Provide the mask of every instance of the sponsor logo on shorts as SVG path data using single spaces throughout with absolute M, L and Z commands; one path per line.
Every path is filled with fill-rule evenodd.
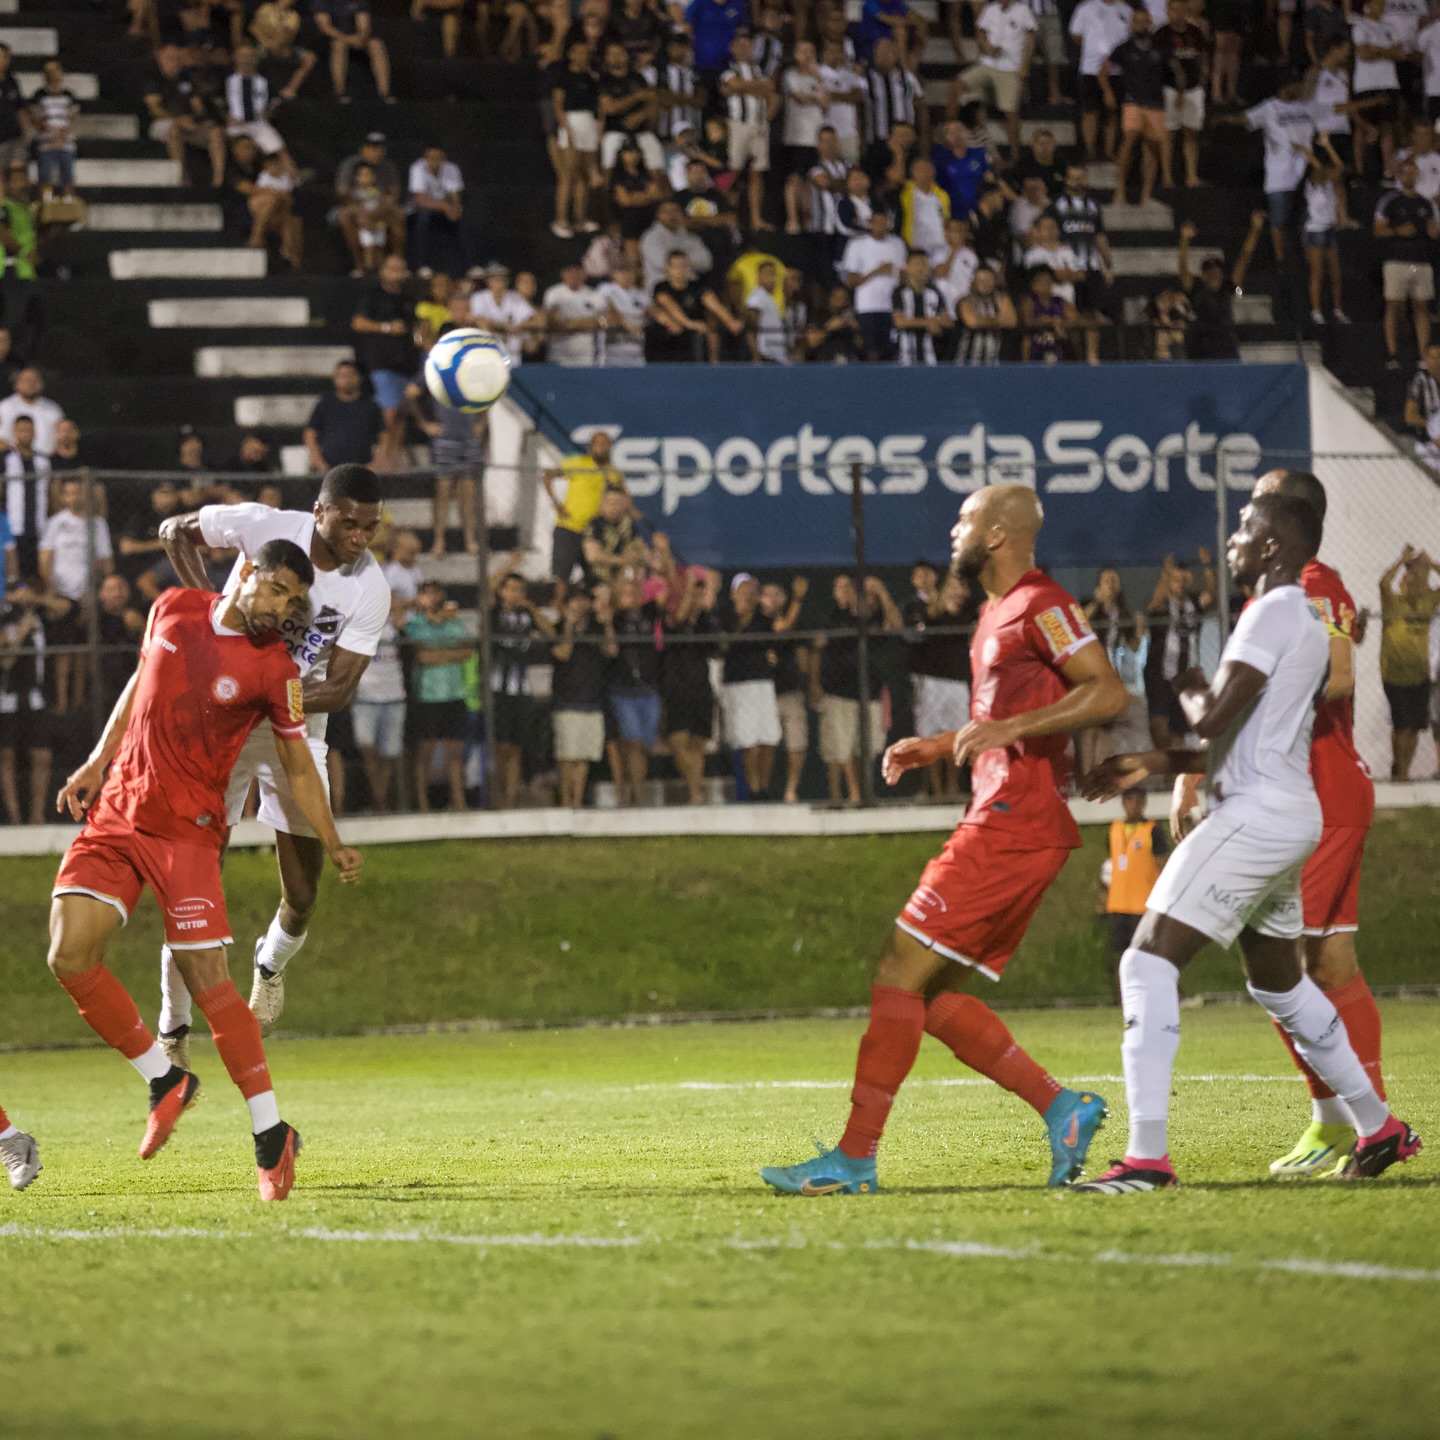
M 175 922 L 175 929 L 184 932 L 204 929 L 212 922 L 208 912 L 215 908 L 213 902 L 203 897 L 187 897 L 174 903 L 169 909 L 169 914 Z
M 1228 913 L 1238 910 L 1242 903 L 1242 898 L 1231 892 L 1221 889 L 1212 883 L 1207 889 L 1205 898 L 1207 902 Z
M 932 911 L 945 912 L 949 909 L 943 898 L 932 888 L 922 884 L 914 892 L 904 907 L 906 913 L 921 921 L 927 918 L 927 912 Z
M 226 675 L 222 675 L 213 682 L 212 693 L 217 700 L 223 703 L 228 703 L 236 698 L 240 689 L 238 681 L 233 677 Z
M 286 691 L 287 704 L 290 721 L 297 723 L 303 721 L 305 717 L 303 698 L 303 688 L 300 680 L 296 679 L 287 680 Z

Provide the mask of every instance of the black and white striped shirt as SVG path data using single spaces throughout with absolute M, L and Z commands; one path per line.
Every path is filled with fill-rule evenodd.
M 845 194 L 837 200 L 837 233 L 850 237 L 867 233 L 869 220 L 873 207 L 869 199 Z
M 823 174 L 830 182 L 830 188 L 826 190 L 811 184 L 811 219 L 810 228 L 812 232 L 827 235 L 843 234 L 839 217 L 839 203 L 844 197 L 844 183 L 849 168 L 844 160 L 837 158 L 830 160 L 819 159 L 811 169 L 810 175 Z
M 1088 195 L 1076 196 L 1064 192 L 1055 199 L 1050 208 L 1059 228 L 1062 242 L 1069 245 L 1079 259 L 1081 267 L 1089 272 L 1102 269 L 1102 258 L 1096 239 L 1105 233 L 1101 209 L 1097 202 Z
M 1427 425 L 1440 409 L 1440 384 L 1422 363 L 1412 379 L 1407 391 L 1407 398 L 1414 401 Z
M 674 139 L 687 127 L 699 131 L 701 126 L 701 112 L 697 104 L 676 104 L 660 109 L 656 128 L 661 139 Z M 664 68 L 663 88 L 673 94 L 691 97 L 695 95 L 695 74 L 692 66 L 669 63 Z
M 972 330 L 964 327 L 962 315 L 961 322 L 961 334 L 955 364 L 966 366 L 992 366 L 999 364 L 1002 332 L 994 329 Z M 978 295 L 972 292 L 967 301 L 978 318 L 993 320 L 998 316 L 1000 307 L 998 294 Z
M 762 96 L 751 94 L 734 94 L 725 99 L 727 117 L 732 124 L 768 125 L 767 100 Z M 752 82 L 766 78 L 754 63 L 733 62 L 721 77 L 722 94 L 726 82 L 733 80 Z
M 784 58 L 784 43 L 780 38 L 768 33 L 759 33 L 752 39 L 752 61 L 763 77 L 769 78 L 777 75 L 782 66 Z
M 225 90 L 228 119 L 236 124 L 247 124 L 266 119 L 270 96 L 268 83 L 262 75 L 245 76 L 235 71 L 226 78 Z
M 897 65 L 887 73 L 871 68 L 865 74 L 868 104 L 866 108 L 866 140 L 871 143 L 887 141 L 895 124 L 916 125 L 917 106 L 923 92 L 917 76 Z
M 946 302 L 938 289 L 928 281 L 919 293 L 908 284 L 896 287 L 892 303 L 892 312 L 908 319 L 919 318 L 933 318 L 947 314 Z M 898 343 L 897 352 L 898 363 L 907 366 L 919 364 L 933 366 L 937 364 L 934 335 L 916 330 L 897 329 L 895 335 Z
M 52 132 L 57 136 L 73 129 L 80 112 L 80 105 L 75 96 L 67 90 L 55 92 L 42 89 L 36 93 L 32 103 L 41 123 L 42 132 Z M 68 136 L 68 148 L 74 149 L 74 134 Z M 52 142 L 51 148 L 57 148 Z

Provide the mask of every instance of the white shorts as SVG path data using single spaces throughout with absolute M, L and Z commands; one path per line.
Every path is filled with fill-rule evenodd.
M 230 122 L 227 126 L 227 134 L 232 140 L 241 136 L 249 137 L 264 155 L 277 154 L 285 149 L 285 141 L 276 128 L 266 121 L 258 120 L 250 122 Z
M 1173 88 L 1167 87 L 1163 89 L 1165 125 L 1166 131 L 1173 132 L 1183 129 L 1198 132 L 1204 129 L 1205 109 L 1205 93 L 1203 87 L 1195 87 L 1182 92 Z
M 373 749 L 383 758 L 396 759 L 403 755 L 406 712 L 405 700 L 382 702 L 366 702 L 357 700 L 352 704 L 351 715 L 355 743 L 360 750 Z
M 860 729 L 861 709 L 859 700 L 825 694 L 822 698 L 820 717 L 820 748 L 823 761 L 828 764 L 841 764 L 861 756 Z M 870 739 L 875 755 L 884 751 L 886 738 L 881 701 L 870 701 Z
M 1167 863 L 1148 899 L 1147 910 L 1172 917 L 1228 948 L 1244 928 L 1280 939 L 1298 939 L 1304 931 L 1300 870 L 1318 844 L 1322 829 L 1318 805 L 1313 820 L 1275 814 L 1252 799 L 1234 799 L 1222 802 L 1181 843 Z
M 770 168 L 770 128 L 768 123 L 760 124 L 732 120 L 729 125 L 728 153 L 729 165 L 732 170 L 739 171 L 748 167 L 756 173 L 768 172 Z
M 760 746 L 778 746 L 783 736 L 773 679 L 722 684 L 720 696 L 723 730 L 726 743 L 733 749 L 744 750 Z
M 570 135 L 562 128 L 557 135 L 557 143 L 561 150 L 570 148 L 570 137 L 573 137 L 574 149 L 579 152 L 593 154 L 599 149 L 599 133 L 597 117 L 593 112 L 585 111 L 565 112 Z
M 967 682 L 925 675 L 915 675 L 914 683 L 915 734 L 923 739 L 963 728 L 970 720 L 970 687 Z
M 226 797 L 227 823 L 232 826 L 242 817 L 251 781 L 258 781 L 260 796 L 258 820 L 276 831 L 298 836 L 315 838 L 315 834 L 294 799 L 277 753 L 273 732 L 262 722 L 248 738 L 232 771 Z M 307 741 L 328 800 L 329 793 L 326 760 L 328 746 L 324 740 L 310 737 Z
M 605 724 L 603 712 L 597 711 L 561 710 L 553 711 L 552 720 L 555 757 L 558 763 L 598 762 L 604 754 L 605 742 Z
M 665 169 L 664 153 L 657 138 L 651 132 L 641 132 L 635 135 L 617 131 L 610 131 L 605 134 L 601 143 L 600 153 L 602 169 L 609 171 L 615 166 L 619 152 L 627 142 L 633 140 L 641 152 L 643 164 L 648 171 L 659 172 Z

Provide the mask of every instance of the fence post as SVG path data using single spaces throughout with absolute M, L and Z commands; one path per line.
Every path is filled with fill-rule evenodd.
M 1230 603 L 1229 586 L 1230 580 L 1226 555 L 1230 528 L 1228 516 L 1226 471 L 1226 458 L 1223 449 L 1216 451 L 1215 477 L 1216 511 L 1216 540 L 1215 563 L 1217 587 L 1217 615 L 1220 627 L 1220 642 L 1222 649 L 1230 633 Z
M 95 532 L 98 513 L 93 470 L 85 466 L 79 477 L 83 487 L 86 522 L 85 535 L 86 573 L 86 662 L 88 673 L 92 734 L 98 736 L 106 718 L 101 691 L 101 678 L 98 586 L 96 575 Z
M 487 464 L 483 461 L 477 466 L 476 485 L 476 518 L 478 593 L 479 685 L 482 708 L 482 728 L 484 751 L 481 770 L 483 791 L 482 803 L 490 804 L 493 798 L 492 779 L 494 771 L 495 739 L 494 694 L 491 681 L 491 642 L 490 559 L 487 490 Z
M 866 586 L 867 576 L 862 465 L 857 461 L 851 465 L 851 509 L 856 561 L 857 617 L 857 664 L 860 698 L 859 702 L 860 788 L 862 806 L 871 807 L 875 804 L 873 773 L 874 741 L 871 726 L 869 649 L 870 616 Z

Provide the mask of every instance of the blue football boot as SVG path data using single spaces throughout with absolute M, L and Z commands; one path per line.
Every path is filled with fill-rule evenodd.
M 1043 1116 L 1052 1153 L 1052 1167 L 1047 1183 L 1048 1189 L 1066 1185 L 1081 1177 L 1089 1147 L 1109 1114 L 1105 1100 L 1099 1094 L 1064 1089 L 1053 1101 Z
M 762 1179 L 780 1193 L 813 1196 L 835 1193 L 856 1194 L 874 1194 L 878 1189 L 875 1158 L 858 1159 L 847 1156 L 837 1147 L 810 1160 L 788 1166 L 764 1167 L 759 1172 Z

